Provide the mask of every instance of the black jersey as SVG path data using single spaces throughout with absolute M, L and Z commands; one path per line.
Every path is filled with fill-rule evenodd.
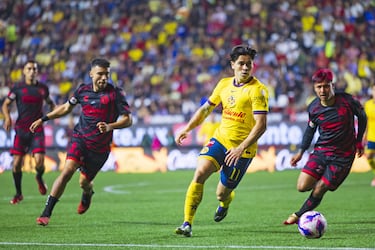
M 18 113 L 18 117 L 15 124 L 15 130 L 25 130 L 29 131 L 29 128 L 32 123 L 43 115 L 43 105 L 44 101 L 49 95 L 49 91 L 47 86 L 42 83 L 38 82 L 34 85 L 29 85 L 25 83 L 19 83 L 12 87 L 8 95 L 9 100 L 16 101 L 16 104 Z M 40 132 L 43 128 L 42 126 L 38 128 L 37 127 L 36 132 Z
M 100 133 L 96 126 L 98 122 L 102 122 L 111 123 L 116 121 L 120 115 L 130 114 L 130 109 L 125 97 L 125 93 L 121 89 L 109 84 L 107 86 L 102 92 L 94 92 L 92 84 L 81 84 L 75 91 L 72 97 L 70 98 L 69 103 L 73 105 L 80 104 L 82 109 L 78 124 L 75 127 L 73 131 L 73 137 L 77 137 L 82 138 L 86 145 L 87 149 L 96 152 L 106 152 L 110 150 L 110 144 L 112 140 L 113 131 L 106 133 Z
M 315 132 L 318 128 L 319 136 L 315 145 L 314 150 L 318 150 L 324 152 L 329 155 L 333 155 L 346 157 L 353 156 L 356 150 L 355 145 L 357 141 L 357 136 L 355 128 L 355 115 L 359 119 L 363 119 L 363 108 L 361 104 L 350 95 L 345 93 L 335 93 L 335 101 L 334 105 L 325 107 L 326 106 L 321 105 L 319 98 L 314 99 L 308 108 L 309 118 L 309 122 L 305 134 L 312 134 L 311 131 Z M 301 147 L 303 149 L 307 149 L 311 142 L 312 136 L 304 136 Z

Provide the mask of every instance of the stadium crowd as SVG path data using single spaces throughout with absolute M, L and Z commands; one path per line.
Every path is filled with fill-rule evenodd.
M 257 50 L 255 76 L 268 85 L 270 92 L 270 106 L 272 112 L 280 112 L 292 120 L 295 114 L 305 109 L 306 103 L 313 94 L 310 78 L 315 68 L 330 67 L 336 75 L 336 88 L 344 90 L 362 100 L 368 98 L 370 82 L 375 82 L 375 2 L 371 0 L 203 0 L 93 0 L 67 1 L 39 0 L 1 0 L 0 5 L 0 60 L 1 64 L 0 79 L 0 100 L 4 99 L 12 83 L 22 80 L 22 67 L 28 58 L 36 58 L 40 67 L 40 80 L 48 84 L 53 98 L 57 104 L 62 104 L 80 82 L 90 82 L 87 73 L 91 59 L 100 56 L 111 60 L 111 76 L 114 83 L 124 88 L 135 118 L 135 122 L 146 123 L 158 122 L 155 117 L 182 116 L 187 120 L 220 78 L 228 74 L 228 57 L 226 53 L 235 44 L 249 44 Z

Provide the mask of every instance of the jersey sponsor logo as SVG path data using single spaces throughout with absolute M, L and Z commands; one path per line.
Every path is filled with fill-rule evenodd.
M 22 96 L 21 98 L 22 102 L 26 104 L 27 103 L 31 103 L 29 104 L 36 103 L 37 103 L 41 101 L 41 99 L 37 96 Z
M 224 111 L 223 109 L 223 113 L 231 117 L 244 118 L 245 118 L 246 114 L 247 113 L 241 112 L 237 112 L 229 109 L 225 109 Z

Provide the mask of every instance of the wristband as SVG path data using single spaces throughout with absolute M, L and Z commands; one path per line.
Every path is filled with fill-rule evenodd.
M 50 118 L 46 115 L 41 118 L 42 122 L 44 122 L 50 120 Z
M 356 149 L 358 149 L 363 150 L 364 148 L 363 144 L 361 143 L 363 142 L 356 142 Z

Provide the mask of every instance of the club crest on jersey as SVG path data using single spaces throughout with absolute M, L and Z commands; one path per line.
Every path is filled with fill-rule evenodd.
M 102 97 L 101 95 L 100 102 L 103 104 L 108 104 L 109 102 L 110 101 L 108 96 L 107 95 L 103 95 Z
M 230 95 L 227 100 L 230 107 L 236 106 L 235 105 L 236 101 L 234 96 L 232 95 Z

